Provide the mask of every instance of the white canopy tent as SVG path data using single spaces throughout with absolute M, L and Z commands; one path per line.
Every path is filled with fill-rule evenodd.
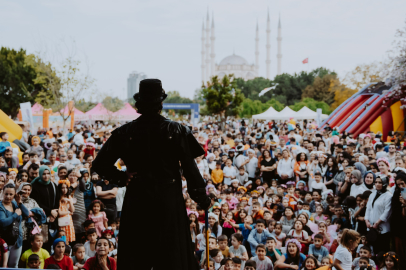
M 274 120 L 288 120 L 292 118 L 300 120 L 305 119 L 317 119 L 317 112 L 313 111 L 307 107 L 305 106 L 297 112 L 293 111 L 292 109 L 287 106 L 283 110 L 279 112 L 277 111 L 272 107 L 271 107 L 266 111 L 260 114 L 254 115 L 252 117 L 253 119 Z M 329 116 L 325 114 L 322 114 L 322 119 L 325 119 Z
M 294 115 L 293 117 L 297 119 L 317 119 L 317 112 L 313 111 L 307 107 L 305 106 L 297 112 L 296 113 L 295 117 Z M 329 116 L 325 114 L 322 114 L 321 117 L 323 119 L 325 119 Z
M 259 119 L 270 120 L 275 119 L 275 116 L 280 113 L 277 111 L 271 106 L 268 110 L 260 114 L 254 115 L 251 117 L 254 119 Z

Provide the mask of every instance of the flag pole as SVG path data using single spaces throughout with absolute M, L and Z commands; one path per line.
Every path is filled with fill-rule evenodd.
M 206 236 L 206 255 L 207 269 L 211 268 L 210 267 L 209 260 L 209 238 L 210 232 L 208 220 L 208 210 L 205 210 L 205 220 Z

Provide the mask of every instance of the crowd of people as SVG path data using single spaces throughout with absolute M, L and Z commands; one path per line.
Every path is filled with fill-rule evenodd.
M 208 215 L 208 228 L 205 227 L 205 210 L 192 200 L 188 193 L 187 179 L 182 178 L 182 189 L 190 225 L 190 234 L 195 256 L 202 269 L 216 270 L 329 269 L 347 270 L 370 269 L 395 270 L 406 268 L 404 247 L 406 243 L 404 226 L 406 214 L 406 149 L 402 135 L 392 132 L 386 136 L 369 132 L 355 136 L 327 126 L 320 130 L 307 120 L 294 125 L 287 121 L 251 121 L 230 119 L 224 124 L 207 119 L 190 129 L 204 151 L 204 155 L 195 159 L 196 165 L 206 183 L 206 191 L 212 202 Z M 120 219 L 126 188 L 117 186 L 114 179 L 104 179 L 92 170 L 92 162 L 115 126 L 109 126 L 101 137 L 94 132 L 101 127 L 97 125 L 79 125 L 65 134 L 60 130 L 39 130 L 34 134 L 27 133 L 23 136 L 30 146 L 23 155 L 21 166 L 7 141 L 8 133 L 0 132 L 0 262 L 2 267 L 52 269 L 116 269 Z M 116 160 L 117 170 L 125 171 L 127 166 L 120 160 Z M 206 247 L 206 230 L 209 230 L 209 241 Z M 159 216 L 159 208 L 154 213 Z

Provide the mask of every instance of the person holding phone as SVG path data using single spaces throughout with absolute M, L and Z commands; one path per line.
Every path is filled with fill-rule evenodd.
M 34 208 L 41 208 L 38 204 L 34 199 L 30 198 L 31 190 L 32 192 L 32 187 L 30 183 L 26 182 L 21 182 L 21 185 L 17 188 L 17 192 L 21 197 L 22 203 L 29 211 Z M 26 221 L 25 218 L 22 222 L 23 240 L 23 250 L 26 250 L 30 248 L 29 233 L 29 232 L 26 225 Z M 34 216 L 33 213 L 29 212 L 30 213 L 29 217 Z
M 9 254 L 8 267 L 13 268 L 17 268 L 20 256 L 21 256 L 23 239 L 22 234 L 22 225 L 21 227 L 23 217 L 28 217 L 30 213 L 27 209 L 22 203 L 21 195 L 16 192 L 16 187 L 12 184 L 7 184 L 4 188 L 4 197 L 0 204 L 0 228 L 2 232 L 3 240 L 5 240 L 9 248 Z M 18 235 L 12 232 L 18 227 Z

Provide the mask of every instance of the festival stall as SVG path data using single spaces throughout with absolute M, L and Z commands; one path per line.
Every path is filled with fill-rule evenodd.
M 105 108 L 102 103 L 98 103 L 94 108 L 85 113 L 89 120 L 94 120 L 92 121 L 99 120 L 107 121 L 115 119 L 114 118 L 114 113 Z
M 264 112 L 260 114 L 254 115 L 251 117 L 254 119 L 258 119 L 269 120 L 276 119 L 274 118 L 279 112 L 277 111 L 271 106 L 269 109 Z
M 138 118 L 140 115 L 129 103 L 125 103 L 123 108 L 113 113 L 114 119 L 120 121 L 131 121 Z

